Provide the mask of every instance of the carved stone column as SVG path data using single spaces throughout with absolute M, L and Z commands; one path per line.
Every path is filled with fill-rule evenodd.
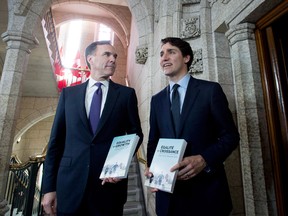
M 4 215 L 7 208 L 4 199 L 4 195 L 6 187 L 9 164 L 14 136 L 15 125 L 18 115 L 22 89 L 23 77 L 27 68 L 28 59 L 30 52 L 30 48 L 35 46 L 38 42 L 34 36 L 18 31 L 6 31 L 2 36 L 3 41 L 7 43 L 7 51 L 2 76 L 0 83 L 0 102 L 1 106 L 0 115 L 0 186 L 0 215 Z
M 244 201 L 246 213 L 245 215 L 253 216 L 254 215 L 269 215 L 268 209 L 264 175 L 263 154 L 261 147 L 264 141 L 259 138 L 263 136 L 263 125 L 265 125 L 265 114 L 263 104 L 263 98 L 259 65 L 257 57 L 257 53 L 254 32 L 254 24 L 245 23 L 231 27 L 225 34 L 228 39 L 230 44 L 232 65 L 235 82 L 235 89 L 238 126 L 240 133 L 241 140 L 240 145 L 240 153 L 242 168 L 242 175 L 244 195 Z
M 7 1 L 9 18 L 8 20 L 7 31 L 0 36 L 7 45 L 7 49 L 2 76 L 0 82 L 0 102 L 1 106 L 0 111 L 0 188 L 0 216 L 4 215 L 7 210 L 7 203 L 4 199 L 7 182 L 8 171 L 13 142 L 14 140 L 14 133 L 16 120 L 18 116 L 22 89 L 23 78 L 27 69 L 27 65 L 30 53 L 32 52 L 29 50 L 40 44 L 33 34 L 35 27 L 41 18 L 41 14 L 48 9 L 51 4 L 51 0 L 15 0 L 13 1 Z

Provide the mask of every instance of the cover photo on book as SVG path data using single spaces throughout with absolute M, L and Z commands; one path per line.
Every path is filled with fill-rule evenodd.
M 135 150 L 139 140 L 139 136 L 135 134 L 129 134 L 127 135 L 120 136 L 114 137 L 114 138 L 111 145 L 100 176 L 100 179 L 108 178 L 110 177 L 125 178 L 127 177 L 132 158 L 135 152 Z
M 170 172 L 170 169 L 175 165 L 182 160 L 187 143 L 184 139 L 169 139 L 161 138 L 158 143 L 149 170 L 154 175 L 146 179 L 145 184 L 147 186 L 171 193 L 173 192 L 177 176 L 178 171 Z

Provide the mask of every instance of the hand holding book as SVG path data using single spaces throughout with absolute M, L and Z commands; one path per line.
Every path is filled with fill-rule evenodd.
M 104 178 L 101 184 L 103 185 L 107 182 L 112 183 L 116 183 L 122 180 L 120 178 L 110 177 L 108 178 Z
M 136 134 L 127 134 L 129 135 L 125 135 L 114 137 L 114 138 L 112 142 L 106 159 L 99 178 L 103 180 L 102 185 L 106 182 L 108 182 L 115 183 L 119 181 L 123 178 L 127 178 L 129 168 L 139 140 L 139 136 Z
M 153 176 L 154 176 L 152 172 L 151 173 L 149 167 L 147 167 L 144 172 L 145 177 L 146 175 L 147 181 L 148 179 L 150 184 L 151 184 L 153 180 Z M 151 187 L 151 192 L 155 192 L 159 190 L 156 188 Z M 146 183 L 145 185 L 147 186 Z
M 176 166 L 175 164 L 179 163 L 182 159 L 186 148 L 187 142 L 183 139 L 170 139 L 160 138 L 157 145 L 151 164 L 149 168 L 149 172 L 148 169 L 146 175 L 151 177 L 145 180 L 145 184 L 146 186 L 159 189 L 168 192 L 173 193 L 173 192 L 177 177 L 178 169 L 176 169 L 171 172 L 171 167 Z
M 187 180 L 195 176 L 199 173 L 206 167 L 206 163 L 204 159 L 201 155 L 195 155 L 193 156 L 185 157 L 182 161 L 173 166 L 170 171 L 172 172 L 178 170 L 179 170 L 178 174 L 177 179 L 182 180 Z

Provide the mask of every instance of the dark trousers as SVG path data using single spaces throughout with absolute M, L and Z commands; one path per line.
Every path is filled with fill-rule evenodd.
M 87 195 L 83 200 L 80 207 L 77 211 L 76 213 L 69 214 L 58 212 L 57 211 L 57 216 L 122 216 L 123 214 L 123 206 L 111 206 L 111 208 L 103 208 L 95 203 L 93 202 L 93 198 L 88 199 Z
M 104 206 L 98 203 L 95 197 L 97 196 L 97 191 L 93 190 L 94 188 L 93 186 L 92 188 L 93 181 L 94 183 L 96 179 L 91 176 L 89 176 L 89 178 L 87 186 L 80 206 L 78 210 L 74 213 L 70 213 L 68 214 L 57 211 L 57 216 L 122 216 L 123 214 L 123 210 L 124 206 L 122 204 L 116 205 L 114 204 L 110 206 L 108 205 Z M 101 199 L 101 197 L 97 197 L 97 199 Z

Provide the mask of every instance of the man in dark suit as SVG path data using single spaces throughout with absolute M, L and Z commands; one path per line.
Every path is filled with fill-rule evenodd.
M 131 134 L 136 133 L 140 138 L 137 149 L 143 140 L 143 136 L 138 113 L 137 99 L 134 89 L 114 83 L 109 77 L 113 75 L 115 70 L 117 54 L 114 47 L 107 41 L 99 41 L 91 44 L 86 48 L 85 55 L 87 64 L 91 72 L 90 79 L 86 82 L 77 86 L 69 87 L 62 90 L 52 129 L 45 162 L 44 167 L 43 186 L 42 191 L 44 195 L 42 202 L 45 212 L 51 215 L 57 214 L 57 216 L 63 215 L 108 216 L 112 215 L 119 216 L 123 214 L 123 207 L 127 198 L 127 179 L 108 178 L 103 181 L 99 179 L 100 174 L 111 144 L 114 137 L 126 134 Z M 89 121 L 93 116 L 89 113 L 95 109 L 89 108 L 93 102 L 93 96 L 96 91 L 101 91 L 102 100 L 100 104 L 100 119 L 97 127 L 94 121 Z
M 169 85 L 157 94 L 153 96 L 151 100 L 150 123 L 150 128 L 147 152 L 147 163 L 148 167 L 145 171 L 145 175 L 148 177 L 152 175 L 149 169 L 159 138 L 179 138 L 187 140 L 187 147 L 182 161 L 171 168 L 171 171 L 179 170 L 173 194 L 161 191 L 156 189 L 152 189 L 152 193 L 156 191 L 156 212 L 158 216 L 228 216 L 233 208 L 223 163 L 239 143 L 239 134 L 233 121 L 226 97 L 218 83 L 196 79 L 189 75 L 188 71 L 193 59 L 193 53 L 189 43 L 179 38 L 168 38 L 162 39 L 162 45 L 160 55 L 160 64 L 165 74 L 169 79 Z M 172 96 L 174 91 L 177 91 L 178 103 L 178 118 L 174 116 Z M 178 89 L 173 88 L 174 84 L 178 84 Z

